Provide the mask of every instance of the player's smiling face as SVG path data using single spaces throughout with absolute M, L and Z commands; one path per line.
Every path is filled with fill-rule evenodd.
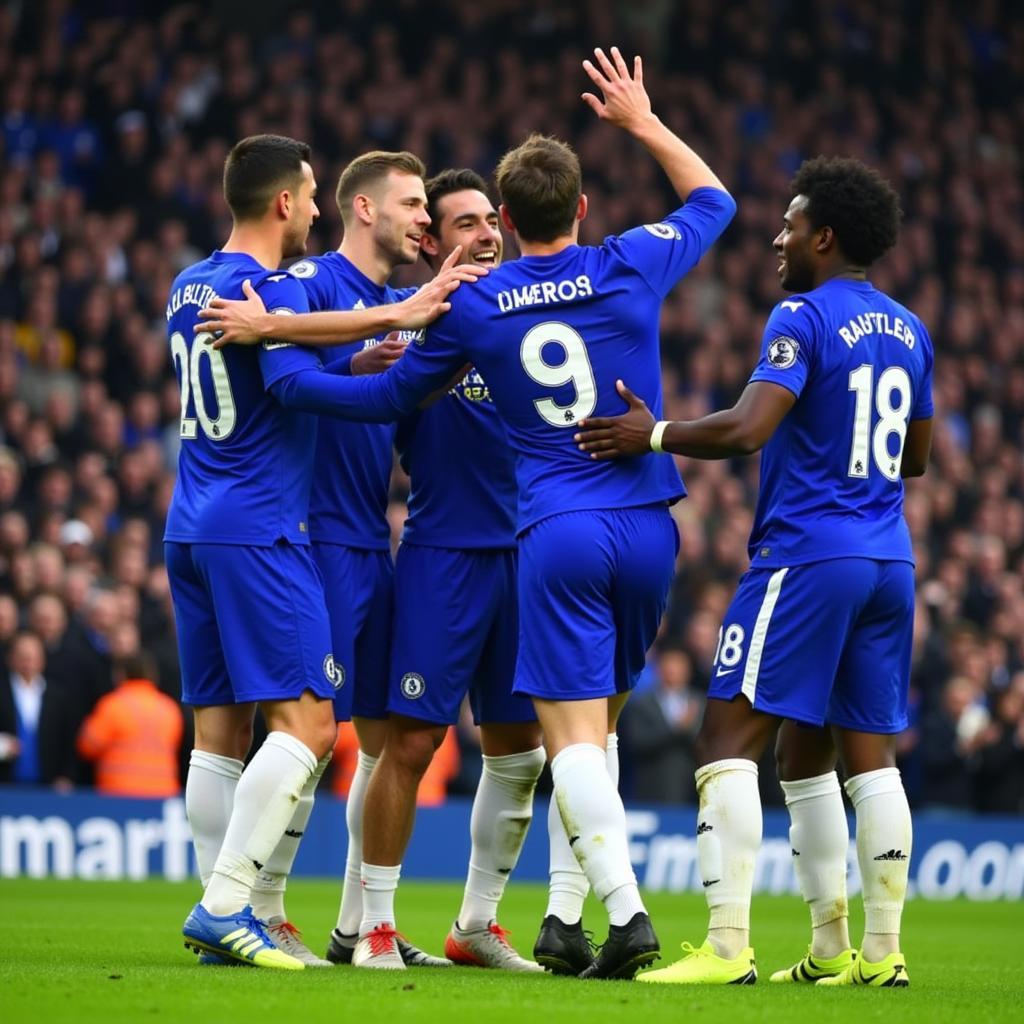
M 302 182 L 293 200 L 287 229 L 284 238 L 284 258 L 300 256 L 305 253 L 309 233 L 313 223 L 320 214 L 315 199 L 317 188 L 311 165 L 303 161 L 302 168 Z
M 437 223 L 424 235 L 423 248 L 439 264 L 460 244 L 463 248 L 459 263 L 472 263 L 492 269 L 500 265 L 503 252 L 503 241 L 497 212 L 486 195 L 474 189 L 466 189 L 443 196 L 436 204 Z
M 426 195 L 422 179 L 418 176 L 391 171 L 375 198 L 376 214 L 375 241 L 380 254 L 394 266 L 414 263 L 418 257 L 423 234 L 431 220 L 426 211 Z
M 784 217 L 784 227 L 772 244 L 780 258 L 779 273 L 782 288 L 791 292 L 801 292 L 811 290 L 815 285 L 816 256 L 819 233 L 813 228 L 806 212 L 807 196 L 798 195 L 791 201 Z

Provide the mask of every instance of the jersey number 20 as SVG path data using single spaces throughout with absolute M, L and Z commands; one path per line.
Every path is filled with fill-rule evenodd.
M 236 421 L 236 410 L 225 361 L 221 352 L 208 344 L 213 336 L 207 331 L 195 336 L 190 354 L 182 333 L 176 331 L 170 339 L 172 357 L 179 367 L 181 403 L 180 436 L 184 439 L 195 439 L 197 435 L 197 420 L 206 436 L 214 442 L 224 441 L 232 432 Z M 208 359 L 216 398 L 217 418 L 211 418 L 206 407 L 200 379 L 200 368 L 204 356 Z M 190 396 L 194 401 L 195 418 L 187 416 Z
M 855 409 L 848 475 L 857 478 L 868 478 L 869 434 L 871 454 L 878 470 L 889 480 L 895 481 L 900 478 L 901 462 L 911 404 L 911 381 L 903 367 L 893 366 L 886 369 L 879 375 L 876 389 L 874 385 L 874 365 L 864 364 L 849 374 L 849 390 L 855 393 Z M 894 434 L 897 438 L 897 451 L 892 455 L 889 450 L 889 437 Z M 876 408 L 879 419 L 871 433 L 872 403 Z
M 559 405 L 550 398 L 536 399 L 534 404 L 539 415 L 550 425 L 561 428 L 570 427 L 593 413 L 597 403 L 596 383 L 584 340 L 579 333 L 567 324 L 559 322 L 547 322 L 533 327 L 524 337 L 521 344 L 521 362 L 526 372 L 534 381 L 551 388 L 558 388 L 571 383 L 575 391 L 575 399 L 569 405 Z M 564 351 L 564 360 L 554 364 L 545 361 L 541 353 L 546 345 L 555 345 Z

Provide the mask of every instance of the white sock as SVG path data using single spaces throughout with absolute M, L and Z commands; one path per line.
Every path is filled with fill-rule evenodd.
M 719 955 L 731 960 L 739 954 L 749 943 L 749 918 L 755 861 L 762 835 L 762 814 L 758 786 L 758 772 L 756 762 L 732 757 L 700 767 L 695 773 L 699 802 L 697 845 L 698 864 L 709 910 L 709 939 Z
M 624 925 L 636 913 L 644 910 L 629 857 L 624 807 L 607 769 L 607 752 L 594 744 L 578 743 L 564 748 L 553 760 L 551 766 L 555 797 L 571 848 L 595 893 L 606 905 L 612 925 Z M 610 899 L 619 889 L 624 891 Z
M 360 750 L 346 805 L 346 823 L 348 834 L 345 874 L 336 927 L 336 931 L 343 936 L 358 935 L 363 913 L 363 904 L 361 876 L 363 824 L 363 812 L 367 785 L 379 758 L 369 756 Z
M 844 786 L 856 812 L 856 843 L 863 890 L 865 917 L 865 935 L 861 953 L 868 962 L 877 962 L 898 949 L 902 909 L 905 901 L 912 842 L 912 825 L 910 811 L 898 768 L 886 768 L 860 774 L 847 780 Z
M 791 819 L 790 838 L 795 872 L 803 898 L 810 910 L 813 933 L 811 952 L 818 957 L 831 958 L 849 948 L 847 891 L 846 884 L 847 854 L 849 840 L 848 825 L 837 774 L 833 771 L 816 777 L 780 783 Z
M 185 789 L 185 808 L 192 836 L 197 865 L 204 890 L 208 884 L 225 835 L 233 804 L 235 791 L 244 766 L 243 761 L 201 750 L 193 749 L 190 756 L 190 762 Z
M 545 916 L 553 915 L 566 924 L 574 924 L 580 921 L 585 900 L 590 888 L 589 884 L 569 844 L 553 794 L 548 807 L 549 859 L 549 897 Z M 606 742 L 606 767 L 617 790 L 619 778 L 618 738 L 616 733 L 609 733 Z
M 497 917 L 497 907 L 511 872 L 516 865 L 532 816 L 533 793 L 547 757 L 542 746 L 533 750 L 499 757 L 483 756 L 483 769 L 474 800 L 471 818 L 472 849 L 463 900 L 457 919 L 458 927 L 468 931 L 487 927 Z
M 252 905 L 255 916 L 264 921 L 276 918 L 287 918 L 284 903 L 284 895 L 288 878 L 295 860 L 300 843 L 313 809 L 316 789 L 334 753 L 330 752 L 320 760 L 304 786 L 291 820 L 273 852 L 261 871 L 257 875 L 252 894 Z
M 270 733 L 241 776 L 236 790 L 232 812 L 221 850 L 201 903 L 211 914 L 221 916 L 240 912 L 249 902 L 257 872 L 262 869 L 277 845 L 293 814 L 307 780 L 317 766 L 317 758 L 307 746 L 295 737 L 279 731 Z
M 361 866 L 361 881 L 363 892 L 363 917 L 358 929 L 360 935 L 365 935 L 378 925 L 384 923 L 395 925 L 394 898 L 399 881 L 401 866 L 381 866 L 364 863 Z
M 616 732 L 607 734 L 606 743 L 606 764 L 608 773 L 612 780 L 614 786 L 618 789 L 620 774 L 618 747 L 618 737 Z
M 567 925 L 575 924 L 580 921 L 585 900 L 589 890 L 589 883 L 569 845 L 554 793 L 552 793 L 548 808 L 549 858 L 549 895 L 545 916 L 554 915 Z

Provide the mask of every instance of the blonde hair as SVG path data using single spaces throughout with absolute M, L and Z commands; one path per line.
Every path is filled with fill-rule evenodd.
M 351 216 L 351 204 L 356 195 L 385 180 L 390 172 L 395 172 L 424 178 L 426 174 L 425 165 L 419 157 L 408 151 L 395 152 L 371 151 L 356 158 L 345 168 L 339 179 L 336 191 L 336 201 L 343 220 L 347 225 Z

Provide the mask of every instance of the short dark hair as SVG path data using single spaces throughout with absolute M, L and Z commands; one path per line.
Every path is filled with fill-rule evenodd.
M 311 152 L 308 144 L 283 136 L 265 134 L 244 138 L 231 149 L 225 162 L 224 175 L 224 195 L 235 221 L 255 220 L 263 216 L 276 193 L 287 187 L 298 188 L 302 173 L 302 162 L 310 162 Z
M 159 685 L 159 670 L 155 657 L 147 650 L 141 649 L 134 653 L 125 655 L 118 660 L 114 668 L 118 681 L 144 679 Z
M 351 204 L 356 195 L 383 180 L 392 172 L 416 176 L 422 178 L 426 177 L 426 169 L 421 159 L 413 153 L 406 151 L 395 152 L 381 151 L 371 151 L 357 157 L 348 164 L 340 176 L 336 191 L 336 201 L 343 220 L 347 225 L 351 212 Z
M 533 133 L 523 144 L 503 155 L 496 171 L 496 182 L 500 197 L 519 235 L 527 241 L 549 242 L 570 232 L 574 223 L 582 187 L 582 177 L 578 158 L 571 146 L 555 138 Z
M 875 170 L 855 159 L 819 156 L 803 163 L 792 180 L 790 187 L 793 196 L 802 195 L 807 197 L 806 213 L 814 229 L 829 226 L 834 232 L 840 249 L 847 259 L 859 266 L 869 266 L 896 244 L 902 213 L 898 196 L 892 185 Z
M 439 220 L 437 205 L 441 199 L 453 193 L 470 190 L 479 191 L 488 196 L 488 186 L 481 175 L 469 168 L 445 169 L 425 182 L 425 188 L 427 200 L 427 212 L 431 219 L 432 227 L 436 227 Z

